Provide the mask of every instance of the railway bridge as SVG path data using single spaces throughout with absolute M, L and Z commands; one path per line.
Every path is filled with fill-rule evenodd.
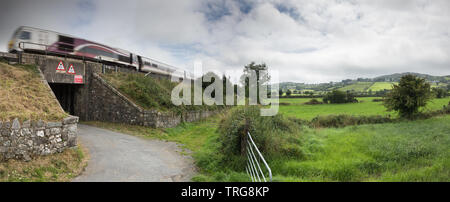
M 156 110 L 145 110 L 140 107 L 123 95 L 99 76 L 103 73 L 116 72 L 140 73 L 134 69 L 122 66 L 102 63 L 102 61 L 88 60 L 80 58 L 74 58 L 63 55 L 57 55 L 41 54 L 29 52 L 22 52 L 17 54 L 5 53 L 0 53 L 0 58 L 6 59 L 9 63 L 30 64 L 36 65 L 55 95 L 63 109 L 68 113 L 72 115 L 77 116 L 83 121 L 100 121 L 159 127 L 173 127 L 184 121 L 189 122 L 204 118 L 214 114 L 214 112 L 202 111 L 187 112 L 183 114 L 175 114 L 168 112 L 160 112 Z M 154 77 L 161 77 L 156 74 L 149 74 Z

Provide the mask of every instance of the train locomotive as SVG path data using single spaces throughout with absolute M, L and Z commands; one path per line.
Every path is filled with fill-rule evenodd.
M 47 30 L 24 26 L 20 26 L 14 33 L 8 44 L 8 51 L 11 53 L 15 53 L 24 51 L 40 53 L 61 55 L 98 61 L 107 64 L 112 64 L 132 68 L 140 72 L 155 74 L 165 77 L 175 76 L 181 79 L 186 77 L 186 72 L 172 66 L 122 49 L 116 48 L 69 35 Z

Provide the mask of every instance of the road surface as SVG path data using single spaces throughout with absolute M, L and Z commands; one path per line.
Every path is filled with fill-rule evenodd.
M 195 172 L 192 158 L 188 156 L 184 156 L 179 153 L 180 150 L 176 143 L 156 140 L 150 140 L 111 131 L 90 126 L 78 124 L 78 139 L 89 151 L 90 158 L 87 166 L 84 172 L 79 176 L 74 179 L 74 181 L 147 181 L 156 182 L 189 181 Z

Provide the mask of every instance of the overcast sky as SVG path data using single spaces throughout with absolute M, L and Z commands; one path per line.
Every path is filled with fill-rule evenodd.
M 266 63 L 270 69 L 279 70 L 280 80 L 311 83 L 338 81 L 349 78 L 372 77 L 387 74 L 405 72 L 416 72 L 437 75 L 450 75 L 450 0 L 370 0 L 364 1 L 326 0 L 271 0 L 267 1 L 229 0 L 161 0 L 139 1 L 86 0 L 72 1 L 50 0 L 9 0 L 1 2 L 0 13 L 0 51 L 6 51 L 8 42 L 13 32 L 18 26 L 25 25 L 62 32 L 138 53 L 192 71 L 194 61 L 201 60 L 205 69 L 222 71 L 229 70 L 239 70 L 252 61 Z

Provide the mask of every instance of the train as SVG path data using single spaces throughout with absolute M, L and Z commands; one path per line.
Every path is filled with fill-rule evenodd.
M 90 59 L 105 63 L 128 67 L 140 72 L 154 74 L 167 77 L 174 76 L 180 79 L 187 78 L 186 71 L 180 69 L 170 65 L 157 61 L 153 59 L 136 54 L 126 50 L 109 46 L 77 37 L 52 31 L 26 26 L 21 26 L 15 30 L 8 44 L 8 52 L 14 53 L 26 51 L 49 54 L 54 54 L 68 56 L 73 56 L 77 58 Z

